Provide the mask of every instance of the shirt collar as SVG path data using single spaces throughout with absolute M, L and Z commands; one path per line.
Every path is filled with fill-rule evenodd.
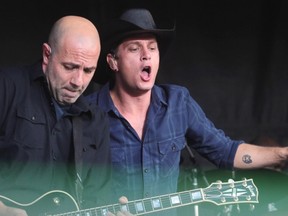
M 111 84 L 108 82 L 102 87 L 98 94 L 98 99 L 97 103 L 104 111 L 108 113 L 112 111 L 113 112 L 117 114 L 119 113 L 114 105 L 114 104 L 110 95 L 110 88 Z
M 32 72 L 30 76 L 30 78 L 32 81 L 40 79 L 43 81 L 43 80 L 47 80 L 46 79 L 43 72 L 42 67 L 42 61 L 40 60 L 39 59 L 36 63 L 28 67 L 32 67 L 32 71 L 31 69 Z
M 167 100 L 167 95 L 165 94 L 165 90 L 159 86 L 158 85 L 154 85 L 152 89 L 152 103 L 158 106 L 165 105 L 163 106 L 167 106 L 168 105 Z
M 118 112 L 116 108 L 113 103 L 112 99 L 109 92 L 111 84 L 112 83 L 106 83 L 101 89 L 99 92 L 99 95 L 97 103 L 105 112 L 111 112 L 111 111 L 118 115 Z M 154 85 L 154 86 L 152 89 L 152 98 L 151 102 L 152 106 L 160 107 L 162 105 L 167 106 L 167 98 L 165 93 L 163 89 L 158 86 Z

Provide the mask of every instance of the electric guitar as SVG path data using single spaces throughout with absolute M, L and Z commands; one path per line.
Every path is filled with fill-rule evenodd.
M 202 202 L 210 202 L 218 205 L 222 205 L 242 203 L 258 203 L 258 190 L 252 179 L 245 179 L 241 181 L 235 181 L 231 179 L 224 183 L 220 181 L 213 183 L 208 187 L 191 190 L 148 198 L 130 201 L 126 204 L 120 204 L 120 203 L 99 207 L 87 209 L 80 209 L 75 199 L 67 192 L 59 190 L 50 191 L 44 194 L 33 201 L 25 204 L 16 202 L 16 201 L 0 195 L 0 199 L 8 206 L 7 202 L 19 208 L 24 208 L 28 213 L 28 215 L 63 216 L 77 216 L 81 215 L 90 216 L 106 216 L 108 211 L 115 214 L 118 211 L 123 210 L 128 211 L 135 215 L 141 215 L 158 211 L 184 206 L 191 204 L 196 204 Z M 70 204 L 68 209 L 61 208 L 61 204 L 64 199 L 69 200 Z M 47 211 L 43 210 L 45 209 L 50 209 Z

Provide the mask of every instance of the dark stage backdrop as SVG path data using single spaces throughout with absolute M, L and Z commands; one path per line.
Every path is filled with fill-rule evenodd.
M 0 40 L 0 66 L 28 64 L 41 57 L 41 44 L 47 40 L 48 32 L 53 22 L 61 16 L 69 14 L 83 15 L 92 20 L 97 24 L 119 13 L 124 8 L 134 6 L 145 6 L 151 10 L 160 26 L 170 28 L 176 25 L 176 36 L 167 55 L 162 58 L 162 63 L 158 81 L 161 82 L 178 84 L 186 86 L 216 126 L 223 129 L 230 137 L 250 141 L 263 134 L 275 137 L 279 142 L 286 144 L 287 135 L 288 81 L 288 45 L 287 14 L 288 6 L 287 1 L 263 0 L 247 0 L 235 1 L 223 0 L 179 1 L 155 0 L 151 1 L 123 0 L 89 0 L 75 1 L 71 0 L 47 1 L 18 1 L 1 4 L 0 11 L 1 16 L 0 23 L 1 27 Z

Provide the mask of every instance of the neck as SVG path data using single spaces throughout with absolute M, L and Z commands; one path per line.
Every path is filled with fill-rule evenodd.
M 125 112 L 135 113 L 142 112 L 147 112 L 150 103 L 151 97 L 151 90 L 144 92 L 140 94 L 131 94 L 125 90 L 119 89 L 118 90 L 115 86 L 110 92 L 111 97 L 114 103 L 114 104 L 120 112 L 120 113 Z
M 151 90 L 147 92 L 144 94 L 136 96 L 135 95 L 131 95 L 126 92 L 122 91 L 114 90 L 109 91 L 112 99 L 115 106 L 121 114 L 130 124 L 134 129 L 138 135 L 141 140 L 143 139 L 144 126 L 150 102 L 151 96 Z

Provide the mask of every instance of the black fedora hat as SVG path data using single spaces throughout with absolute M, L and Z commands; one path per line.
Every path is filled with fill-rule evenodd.
M 114 19 L 107 23 L 103 24 L 102 31 L 100 28 L 100 34 L 102 42 L 102 48 L 104 53 L 106 54 L 116 47 L 121 41 L 128 37 L 139 34 L 147 33 L 151 33 L 155 35 L 159 44 L 161 54 L 165 53 L 173 38 L 175 33 L 175 26 L 170 29 L 161 29 L 157 27 L 151 14 L 150 11 L 144 8 L 130 8 L 125 11 L 121 14 L 119 18 Z

